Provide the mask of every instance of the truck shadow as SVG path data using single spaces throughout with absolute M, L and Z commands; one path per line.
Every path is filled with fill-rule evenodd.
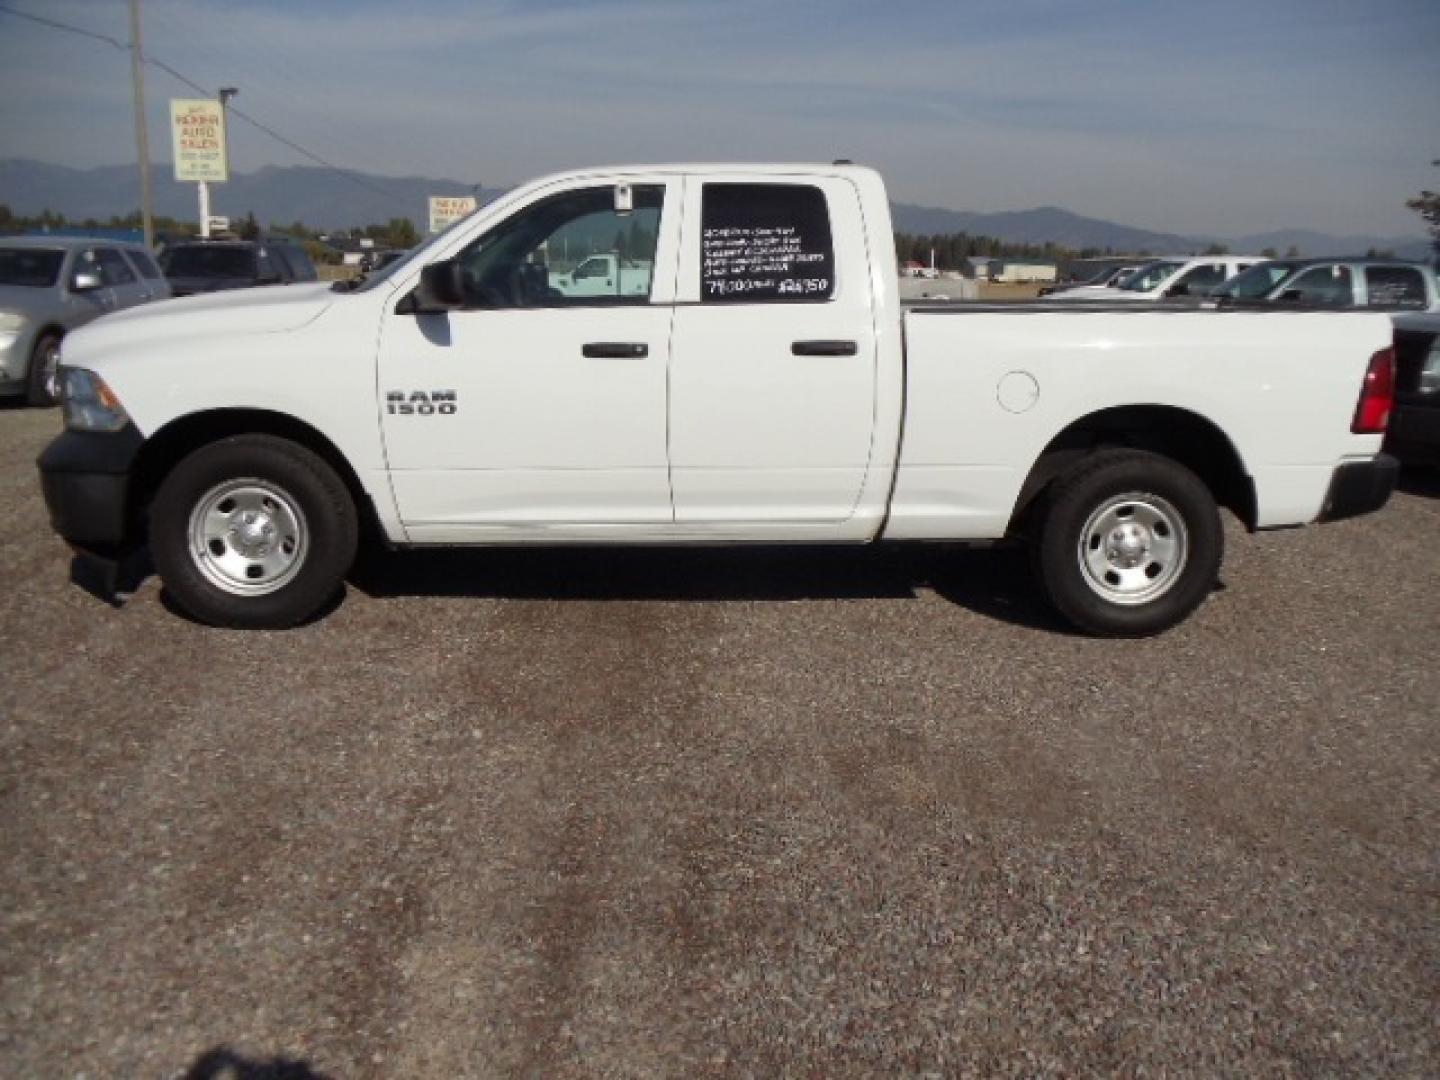
M 314 1071 L 306 1061 L 281 1057 L 263 1061 L 245 1058 L 222 1046 L 203 1053 L 184 1074 L 184 1080 L 328 1080 L 327 1075 Z
M 1400 491 L 1410 494 L 1440 499 L 1440 466 L 1434 467 L 1407 466 L 1402 469 L 1397 486 Z
M 911 599 L 926 587 L 950 602 L 976 613 L 1035 629 L 1067 634 L 1075 632 L 1047 606 L 1031 579 L 1023 552 L 1012 550 L 975 550 L 917 545 L 913 547 L 863 548 L 818 547 L 466 549 L 403 552 L 367 551 L 352 572 L 350 583 L 371 598 L 406 596 L 474 597 L 535 600 L 785 601 L 810 600 Z

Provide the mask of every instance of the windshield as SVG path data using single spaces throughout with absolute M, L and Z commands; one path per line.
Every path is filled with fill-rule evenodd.
M 1213 292 L 1212 296 L 1236 299 L 1259 299 L 1266 296 L 1283 281 L 1295 273 L 1300 264 L 1289 262 L 1267 262 L 1255 266 L 1241 273 Z
M 193 245 L 176 247 L 167 252 L 163 259 L 167 275 L 171 277 L 222 278 L 252 278 L 255 274 L 255 252 L 248 248 L 208 246 Z
M 62 250 L 18 247 L 0 248 L 0 285 L 46 288 L 54 286 L 57 282 L 65 254 Z
M 1149 291 L 1158 287 L 1175 274 L 1185 263 L 1177 261 L 1152 263 L 1140 268 L 1117 284 L 1117 288 L 1128 291 L 1141 292 Z
M 416 256 L 432 248 L 463 225 L 484 207 L 478 205 L 476 210 L 452 223 L 443 230 L 404 253 L 399 257 L 350 282 L 337 282 L 331 287 L 340 291 L 364 292 L 393 277 L 412 262 Z
M 1100 270 L 1090 277 L 1078 283 L 1083 286 L 1101 286 L 1109 284 L 1117 278 L 1122 276 L 1126 268 L 1121 266 L 1112 266 Z

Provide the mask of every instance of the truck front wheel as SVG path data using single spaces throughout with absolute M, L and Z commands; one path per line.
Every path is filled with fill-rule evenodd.
M 44 407 L 56 405 L 59 399 L 58 388 L 56 383 L 60 353 L 61 336 L 53 332 L 40 335 L 33 349 L 26 381 L 26 397 L 28 405 Z
M 1117 449 L 1096 452 L 1055 481 L 1042 506 L 1040 526 L 1033 550 L 1039 580 L 1052 603 L 1068 620 L 1089 633 L 1110 637 L 1136 637 L 1157 634 L 1177 624 L 1199 606 L 1214 586 L 1223 556 L 1223 529 L 1213 495 L 1194 473 L 1171 459 L 1143 451 Z
M 316 613 L 337 593 L 353 561 L 359 537 L 355 505 L 343 481 L 325 461 L 303 446 L 268 434 L 230 437 L 196 450 L 177 464 L 160 486 L 150 510 L 150 545 L 158 573 L 176 604 L 199 621 L 220 627 L 280 629 L 295 626 Z

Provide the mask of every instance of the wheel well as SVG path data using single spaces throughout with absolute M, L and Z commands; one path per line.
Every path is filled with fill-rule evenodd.
M 129 509 L 133 520 L 143 526 L 146 509 L 166 476 L 183 458 L 203 446 L 237 435 L 266 434 L 290 440 L 314 452 L 333 468 L 349 490 L 366 534 L 374 538 L 384 538 L 374 507 L 349 461 L 327 437 L 307 423 L 282 413 L 251 409 L 221 409 L 189 414 L 170 422 L 145 441 L 132 469 Z
M 52 323 L 41 327 L 35 334 L 31 342 L 32 356 L 35 345 L 46 336 L 53 336 L 59 339 L 63 340 L 66 333 L 65 328 L 61 325 Z
M 1257 517 L 1254 485 L 1230 439 L 1212 422 L 1188 410 L 1167 406 L 1127 406 L 1096 412 L 1071 424 L 1050 441 L 1035 463 L 1022 487 L 1011 521 L 1011 530 L 1018 530 L 1025 516 L 1048 485 L 1081 458 L 1099 449 L 1118 446 L 1149 451 L 1169 458 L 1189 468 L 1207 485 L 1218 504 L 1228 509 L 1253 532 Z

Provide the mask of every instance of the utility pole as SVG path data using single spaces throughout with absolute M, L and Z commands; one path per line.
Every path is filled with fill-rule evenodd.
M 142 67 L 142 45 L 139 0 L 129 0 L 131 40 L 131 59 L 137 153 L 140 169 L 142 222 L 145 247 L 153 249 L 154 240 L 153 223 L 153 209 L 147 124 L 145 114 Z
M 221 110 L 221 138 L 224 151 L 224 165 L 225 179 L 228 179 L 229 160 L 228 155 L 228 134 L 226 120 L 228 102 L 240 92 L 236 87 L 221 87 L 217 95 Z M 209 239 L 211 234 L 210 190 L 208 182 L 202 179 L 198 184 L 200 224 L 200 235 L 202 239 Z

